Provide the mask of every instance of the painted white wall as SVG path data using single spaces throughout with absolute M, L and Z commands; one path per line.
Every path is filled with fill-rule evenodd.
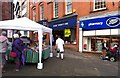
M 102 35 L 100 36 L 105 35 L 110 35 L 110 29 L 106 29 L 102 30 L 96 30 L 96 35 Z
M 27 37 L 30 37 L 30 33 L 31 32 L 27 31 L 28 35 L 27 33 Z
M 15 10 L 17 1 L 19 2 L 21 0 L 13 0 L 14 6 L 15 6 L 14 11 L 14 19 L 17 19 L 16 12 Z
M 21 6 L 21 9 L 22 13 L 21 14 L 22 16 L 26 14 L 27 12 L 27 0 L 26 0 L 24 4 L 24 5 Z M 24 2 L 24 0 L 21 1 Z M 21 4 L 22 4 L 22 3 L 21 2 Z M 23 8 L 23 9 L 22 10 L 22 8 Z
M 79 52 L 81 52 L 82 54 L 83 48 L 83 43 L 82 45 L 83 41 L 82 36 L 83 38 L 83 33 L 81 32 L 83 32 L 81 28 L 79 28 Z
M 118 35 L 118 34 L 120 30 L 120 29 L 111 29 L 111 34 L 114 35 Z
M 98 30 L 94 31 L 96 30 L 87 31 L 83 31 L 83 36 L 95 36 L 95 34 L 98 35 L 102 35 L 100 36 L 107 35 L 111 35 L 109 34 L 113 35 L 117 35 L 120 34 L 120 29 L 110 29 L 112 30 L 108 29 L 103 29 L 105 30 Z
M 26 12 L 27 14 L 27 7 L 26 7 L 22 10 L 22 14 L 23 16 Z
M 118 29 L 118 35 L 120 35 L 120 29 Z
M 92 31 L 83 31 L 83 36 L 95 36 L 95 30 L 90 30 Z

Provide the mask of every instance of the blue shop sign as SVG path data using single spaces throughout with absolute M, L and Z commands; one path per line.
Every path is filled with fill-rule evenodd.
M 47 26 L 47 22 L 49 21 L 46 20 L 42 20 L 38 22 L 36 22 L 45 26 Z
M 93 19 L 85 20 L 80 21 L 80 28 L 82 28 L 84 30 L 92 30 L 105 29 L 118 28 L 120 28 L 120 15 L 115 15 L 117 16 L 110 16 L 102 18 L 97 18 Z
M 69 17 L 69 18 L 57 20 L 58 21 L 51 22 L 49 23 L 49 27 L 53 29 L 60 29 L 67 28 L 71 28 L 76 26 L 77 18 L 78 17 Z

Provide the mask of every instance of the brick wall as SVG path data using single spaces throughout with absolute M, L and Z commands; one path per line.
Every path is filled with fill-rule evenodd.
M 2 2 L 0 0 L 0 22 L 2 19 Z
M 13 19 L 13 7 L 11 6 L 13 6 L 11 2 L 2 2 L 2 20 L 8 20 Z
M 114 2 L 114 3 L 110 1 L 105 3 L 107 4 L 106 5 L 107 9 L 105 10 L 103 10 L 95 12 L 93 10 L 93 4 L 92 0 L 90 1 L 92 2 L 73 2 L 72 5 L 72 9 L 77 11 L 75 12 L 78 14 L 78 18 L 80 18 L 82 16 L 87 16 L 91 14 L 100 14 L 113 11 L 117 11 L 119 6 L 118 2 Z M 48 3 L 50 2 L 43 2 L 44 6 L 44 17 L 46 20 L 47 18 L 49 22 L 53 17 L 53 2 Z M 58 6 L 59 4 L 59 10 L 58 8 L 59 12 L 58 17 L 60 18 L 64 16 L 65 14 L 65 3 L 63 2 L 59 2 Z M 39 7 L 40 3 L 39 5 L 40 2 L 36 3 L 37 6 L 36 9 L 38 9 L 36 12 L 38 12 L 37 14 L 39 14 L 39 11 L 40 11 L 39 8 L 40 6 Z M 32 17 L 32 11 L 31 9 L 30 15 L 31 19 Z M 40 20 L 40 18 L 37 19 Z M 31 8 L 32 10 L 32 7 L 30 7 Z
M 119 2 L 111 2 L 113 1 L 106 2 L 106 5 L 107 9 L 99 11 L 95 11 L 97 12 L 93 11 L 94 6 L 93 8 L 94 5 L 92 0 L 89 0 L 92 2 L 73 2 L 72 5 L 72 10 L 75 10 L 75 12 L 73 12 L 78 14 L 77 21 L 79 21 L 79 18 L 83 16 L 86 16 L 94 14 L 99 14 L 97 15 L 101 14 L 114 11 L 118 11 L 119 4 L 117 3 Z M 53 19 L 53 2 L 43 2 L 44 6 L 44 18 L 48 20 L 49 21 Z M 65 15 L 65 2 L 59 2 L 58 5 L 58 17 L 61 18 Z M 79 24 L 77 24 L 76 29 L 76 34 L 77 46 L 76 46 L 78 49 L 79 37 Z M 41 3 L 39 2 L 35 4 L 37 5 L 36 9 L 39 9 L 35 12 L 38 12 L 37 14 L 39 14 L 39 11 L 40 11 L 39 8 L 38 3 Z M 30 19 L 34 18 L 33 17 L 33 13 L 32 15 L 33 11 L 32 13 L 32 8 L 30 8 L 31 9 L 30 16 L 31 18 Z M 74 49 L 75 45 L 73 46 L 69 45 L 69 47 L 73 47 Z M 41 19 L 37 18 L 37 22 L 38 21 Z M 38 16 L 40 15 L 36 15 Z

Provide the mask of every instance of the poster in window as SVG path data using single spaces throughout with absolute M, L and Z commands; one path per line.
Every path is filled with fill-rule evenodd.
M 64 31 L 64 35 L 65 37 L 69 37 L 71 34 L 71 33 L 70 29 L 65 29 Z

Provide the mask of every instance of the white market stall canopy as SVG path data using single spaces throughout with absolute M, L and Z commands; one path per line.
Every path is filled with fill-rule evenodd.
M 51 53 L 52 51 L 52 29 L 49 28 L 35 22 L 25 17 L 21 18 L 20 18 L 12 20 L 0 21 L 0 29 L 10 29 L 23 30 L 34 31 L 38 31 L 38 35 L 39 43 L 40 44 L 41 44 L 40 46 L 39 44 L 39 57 L 38 69 L 42 69 L 42 65 L 43 66 L 41 62 L 42 47 L 42 39 L 43 35 L 43 34 L 41 33 L 46 32 L 50 33 L 50 43 Z
M 31 31 L 41 29 L 44 31 L 42 32 L 47 32 L 52 33 L 52 29 L 49 28 L 35 22 L 25 17 L 21 18 L 11 20 L 1 21 L 0 22 L 0 29 L 3 29 L 1 28 L 6 29 L 13 29 L 26 30 L 33 30 Z

